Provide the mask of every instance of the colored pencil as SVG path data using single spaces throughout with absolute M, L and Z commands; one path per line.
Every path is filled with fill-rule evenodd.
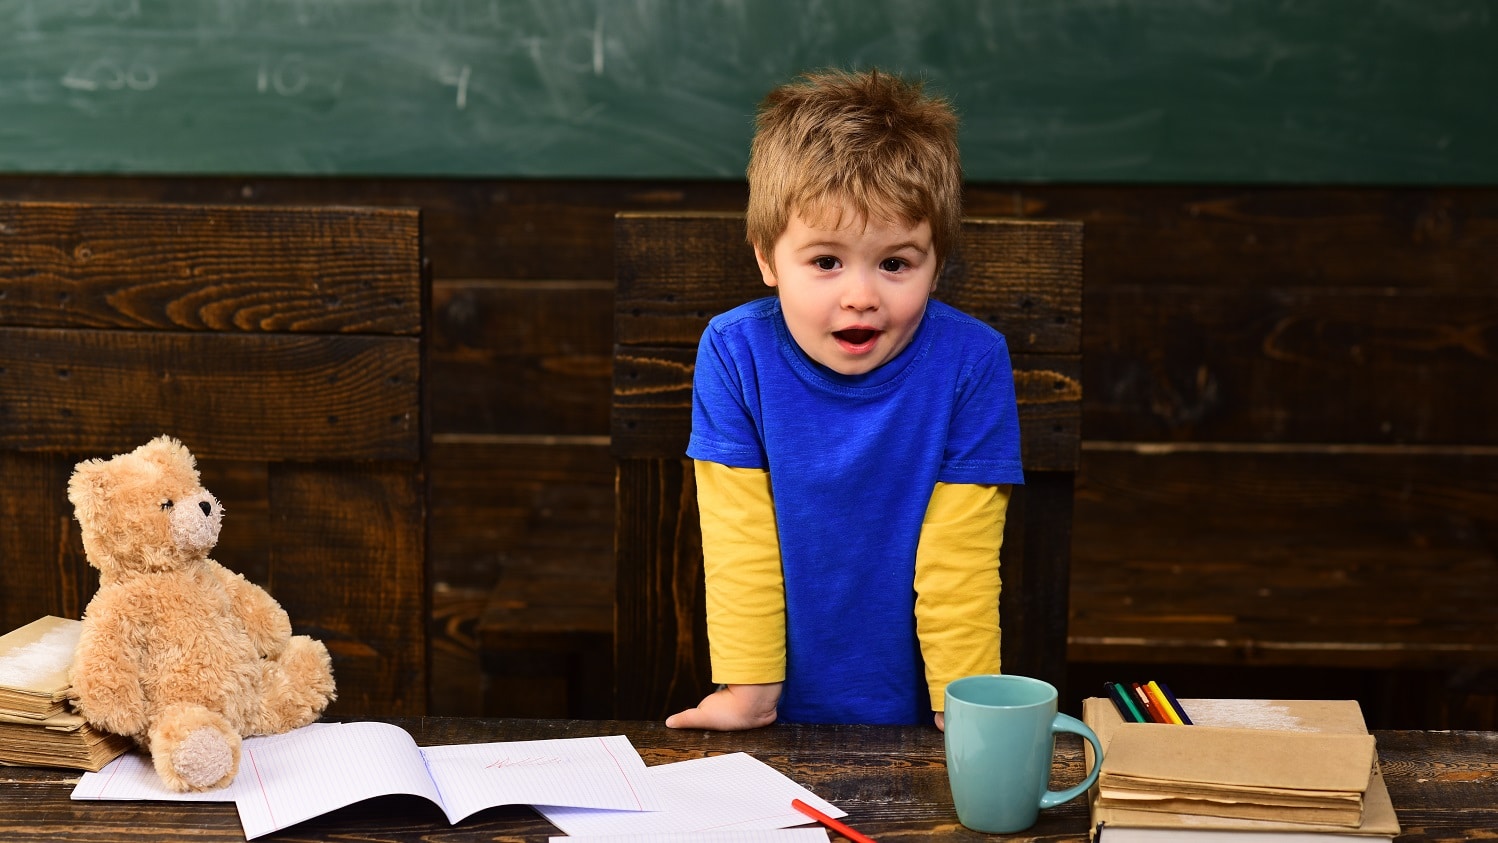
M 1166 684 L 1162 682 L 1157 683 L 1160 690 L 1166 699 L 1172 706 L 1180 718 L 1183 725 L 1193 725 L 1185 709 Z
M 1158 710 L 1162 712 L 1172 725 L 1183 725 L 1179 716 L 1164 696 L 1155 681 L 1151 680 L 1143 685 L 1146 692 Z
M 841 822 L 828 816 L 799 799 L 793 799 L 791 806 L 801 813 L 815 820 L 855 843 L 877 843 L 873 839 L 864 835 Z
M 1105 691 L 1115 706 L 1124 722 L 1131 722 L 1138 723 L 1151 721 L 1138 709 L 1137 705 L 1130 697 L 1129 692 L 1118 683 L 1110 682 L 1104 682 Z

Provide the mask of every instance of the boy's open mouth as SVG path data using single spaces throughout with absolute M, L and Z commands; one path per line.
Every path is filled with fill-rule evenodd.
M 879 333 L 876 330 L 864 328 L 858 328 L 856 329 L 848 329 L 834 332 L 833 336 L 842 341 L 854 345 L 862 345 L 873 339 Z

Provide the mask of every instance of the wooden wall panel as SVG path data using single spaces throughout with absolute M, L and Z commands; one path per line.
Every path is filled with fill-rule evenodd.
M 77 461 L 64 455 L 21 453 L 0 449 L 0 628 L 9 631 L 47 614 L 77 619 L 98 585 L 98 576 L 83 556 L 79 529 L 67 500 L 67 484 Z
M 181 437 L 198 458 L 217 457 L 243 460 L 370 457 L 415 461 L 419 456 L 419 421 L 409 410 L 419 404 L 419 340 L 332 335 L 309 338 L 293 334 L 253 336 L 207 332 L 191 333 L 0 328 L 0 343 L 9 350 L 0 373 L 0 394 L 8 399 L 0 416 L 0 446 L 22 450 L 47 449 L 94 455 L 122 453 L 166 432 Z M 179 431 L 210 431 L 193 437 Z
M 1498 603 L 1494 537 L 1498 535 L 1498 449 L 1265 448 L 1249 453 L 1225 449 L 1107 449 L 1095 445 L 1086 453 L 1076 501 L 1072 658 L 1080 660 L 1291 666 L 1498 670 Z
M 1487 289 L 1397 292 L 1369 287 L 1336 288 L 1293 286 L 1228 288 L 1151 285 L 1101 285 L 1087 297 L 1088 342 L 1084 352 L 1084 435 L 1095 441 L 1498 445 L 1498 294 L 1498 274 L 1494 274 Z M 1485 266 L 1477 273 L 1498 273 Z
M 1076 501 L 1072 604 L 1083 608 L 1170 594 L 1177 573 L 1203 561 L 1240 565 L 1272 590 L 1297 582 L 1307 558 L 1355 571 L 1390 571 L 1415 559 L 1425 589 L 1461 599 L 1463 576 L 1485 577 L 1498 556 L 1492 523 L 1472 515 L 1473 485 L 1491 475 L 1498 367 L 1492 366 L 1498 265 L 1498 188 L 1155 185 L 969 185 L 967 213 L 1081 220 L 1085 226 L 1082 489 Z M 611 339 L 599 325 L 612 284 L 612 219 L 621 210 L 741 210 L 745 196 L 742 182 L 386 179 L 136 178 L 0 175 L 0 199 L 163 201 L 250 204 L 365 204 L 420 207 L 434 293 L 428 376 L 433 446 L 432 570 L 458 608 L 443 617 L 461 654 L 463 630 L 502 567 L 549 558 L 547 549 L 578 536 L 578 564 L 610 566 L 613 480 L 606 461 Z M 1141 655 L 1133 645 L 1085 643 L 1074 655 L 1117 660 Z M 1403 528 L 1394 506 L 1404 488 L 1423 510 L 1422 528 Z M 1216 518 L 1239 525 L 1194 545 L 1177 534 Z M 1230 496 L 1218 478 L 1256 478 L 1258 492 Z M 1088 592 L 1118 570 L 1129 571 L 1121 591 Z M 1476 722 L 1470 696 L 1446 709 Z M 1442 466 L 1450 476 L 1409 474 L 1421 465 Z M 1213 655 L 1236 667 L 1242 653 L 1230 647 Z M 1460 687 L 1482 690 L 1481 672 Z M 1268 536 L 1254 533 L 1253 524 L 1276 525 Z M 485 692 L 503 714 L 503 693 Z
M 434 283 L 431 389 L 441 398 L 433 404 L 434 423 L 444 434 L 577 436 L 603 433 L 608 428 L 608 394 L 611 365 L 609 354 L 614 293 L 612 281 L 493 281 L 461 279 Z
M 295 631 L 322 640 L 331 655 L 340 695 L 329 708 L 330 715 L 380 717 L 426 710 L 427 644 L 424 637 L 406 634 L 412 627 L 425 628 L 431 612 L 424 569 L 425 553 L 399 543 L 425 540 L 424 479 L 407 464 L 344 470 L 335 463 L 289 468 L 278 462 L 268 472 L 272 545 L 269 575 L 260 584 L 279 600 L 294 620 Z
M 431 449 L 431 498 L 432 572 L 435 583 L 454 589 L 488 589 L 503 569 L 543 564 L 565 567 L 612 579 L 614 469 L 606 438 L 486 437 L 438 435 Z

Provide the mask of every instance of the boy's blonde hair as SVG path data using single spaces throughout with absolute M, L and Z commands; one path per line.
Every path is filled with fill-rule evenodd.
M 943 262 L 955 249 L 960 232 L 962 179 L 957 140 L 957 116 L 944 98 L 925 95 L 922 86 L 876 70 L 863 73 L 830 70 L 807 74 L 772 91 L 760 105 L 748 168 L 747 239 L 769 260 L 793 213 L 803 213 L 810 222 L 844 224 L 843 214 L 851 210 L 869 220 L 914 225 L 925 219 L 930 224 L 937 258 Z

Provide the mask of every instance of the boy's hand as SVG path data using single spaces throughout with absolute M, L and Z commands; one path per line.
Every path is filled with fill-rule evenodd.
M 944 712 L 935 712 L 934 715 L 935 724 L 939 731 L 944 732 Z
M 664 725 L 670 728 L 694 728 L 723 731 L 744 730 L 769 725 L 776 720 L 778 703 L 783 683 L 756 684 L 726 685 L 704 698 L 698 706 L 668 717 Z

